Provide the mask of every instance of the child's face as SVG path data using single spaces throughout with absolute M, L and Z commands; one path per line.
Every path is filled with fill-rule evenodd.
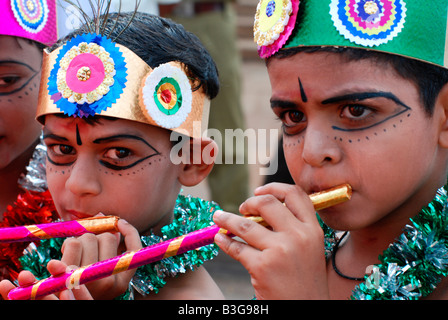
M 433 198 L 434 188 L 445 184 L 445 150 L 438 145 L 439 131 L 441 127 L 442 112 L 437 107 L 433 117 L 427 116 L 424 112 L 417 88 L 413 83 L 398 76 L 391 67 L 379 65 L 367 60 L 348 62 L 334 53 L 300 53 L 286 59 L 272 59 L 267 67 L 272 87 L 271 106 L 276 115 L 282 120 L 284 131 L 284 151 L 289 170 L 295 182 L 310 194 L 343 183 L 350 183 L 353 188 L 353 198 L 348 202 L 320 212 L 324 221 L 331 226 L 340 230 L 351 230 L 370 226 L 386 217 L 391 218 L 400 225 Z
M 181 184 L 177 180 L 179 166 L 173 165 L 169 156 L 171 145 L 169 131 L 148 125 L 126 120 L 100 118 L 98 123 L 88 123 L 81 119 L 64 118 L 51 115 L 45 117 L 44 140 L 48 148 L 47 167 L 47 182 L 58 212 L 65 221 L 93 216 L 101 212 L 106 215 L 117 215 L 132 224 L 142 233 L 168 223 Z
M 4 168 L 12 162 L 33 144 L 38 139 L 41 127 L 35 119 L 35 115 L 38 97 L 42 54 L 36 46 L 25 40 L 7 36 L 0 36 L 0 146 L 0 168 Z

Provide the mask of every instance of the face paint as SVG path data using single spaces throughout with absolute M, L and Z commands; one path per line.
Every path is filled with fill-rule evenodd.
M 50 133 L 43 135 L 43 140 L 46 141 L 51 140 L 52 142 L 51 144 L 47 144 L 48 151 L 47 152 L 47 160 L 52 164 L 56 166 L 69 166 L 73 164 L 75 160 L 68 162 L 63 162 L 57 161 L 52 158 L 51 154 L 66 155 L 72 154 L 74 149 L 68 145 L 69 141 L 67 138 L 63 137 Z
M 86 217 L 100 213 L 117 215 L 133 224 L 140 230 L 146 230 L 148 226 L 159 222 L 162 215 L 172 211 L 172 201 L 162 207 L 152 205 L 168 199 L 176 199 L 180 187 L 178 179 L 179 167 L 171 162 L 169 156 L 172 147 L 169 131 L 142 123 L 99 117 L 93 121 L 48 115 L 45 119 L 44 138 L 48 150 L 47 173 L 48 186 L 57 209 L 62 219 L 74 219 L 73 212 L 81 213 Z M 83 145 L 77 145 L 76 124 L 78 124 Z
M 130 169 L 148 159 L 162 154 L 144 139 L 135 135 L 125 134 L 119 134 L 93 140 L 92 143 L 99 146 L 95 149 L 98 154 L 98 163 L 109 169 L 116 171 L 120 171 Z M 43 136 L 48 148 L 47 158 L 50 163 L 57 166 L 71 166 L 76 162 L 79 151 L 71 145 L 70 140 L 64 137 L 56 135 L 52 133 L 47 133 Z M 80 137 L 78 126 L 76 124 L 76 145 L 82 148 L 83 144 Z
M 387 130 L 396 128 L 398 124 L 403 122 L 404 119 L 399 119 L 390 125 L 386 125 L 389 121 L 407 113 L 407 117 L 410 117 L 412 109 L 391 92 L 381 91 L 356 91 L 324 99 L 319 103 L 320 107 L 314 111 L 315 106 L 309 104 L 302 82 L 299 77 L 299 86 L 300 98 L 304 105 L 298 104 L 292 101 L 271 100 L 271 107 L 279 116 L 285 136 L 294 136 L 306 130 L 309 124 L 308 114 L 316 114 L 322 112 L 329 126 L 332 130 L 350 133 L 354 133 L 363 131 L 374 128 L 381 125 L 381 130 L 372 131 L 374 136 L 378 136 L 378 132 L 387 132 Z M 361 137 L 339 136 L 335 136 L 333 140 L 341 142 L 369 141 L 371 137 L 367 135 Z M 300 143 L 300 137 L 297 142 Z
M 300 93 L 302 101 L 303 102 L 305 103 L 308 102 L 308 99 L 305 92 L 301 81 L 299 77 L 298 79 L 300 88 Z
M 372 110 L 367 106 L 356 104 L 365 100 L 379 98 L 384 98 L 393 101 L 397 106 L 397 108 L 384 117 L 379 117 L 374 123 L 356 128 L 345 128 L 333 125 L 332 128 L 336 130 L 349 132 L 366 130 L 384 123 L 412 109 L 398 99 L 395 95 L 389 92 L 359 92 L 361 93 L 356 93 L 339 96 L 327 99 L 321 102 L 322 105 L 336 104 L 341 102 L 345 105 L 340 115 L 345 111 L 349 112 L 355 121 L 358 121 L 362 118 L 366 118 L 365 112 L 372 112 Z
M 32 80 L 37 76 L 40 70 L 35 70 L 29 65 L 23 62 L 11 60 L 0 60 L 0 96 L 8 96 L 22 90 L 29 85 Z M 30 90 L 32 90 L 32 86 L 29 86 Z
M 148 159 L 161 154 L 149 143 L 144 139 L 140 137 L 126 134 L 116 135 L 108 137 L 97 139 L 92 142 L 95 144 L 99 144 L 99 145 L 116 141 L 134 140 L 142 143 L 149 148 L 149 154 L 135 161 L 125 165 L 121 164 L 114 163 L 110 160 L 100 160 L 100 163 L 107 168 L 117 171 L 126 170 L 132 168 L 137 165 Z M 111 157 L 116 157 L 118 163 L 119 159 L 120 160 L 129 156 L 132 151 L 124 147 L 118 147 L 107 150 Z
M 80 146 L 82 145 L 82 142 L 79 130 L 78 124 L 76 124 L 76 137 L 77 145 Z

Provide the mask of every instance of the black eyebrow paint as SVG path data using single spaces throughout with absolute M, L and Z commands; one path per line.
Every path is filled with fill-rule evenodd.
M 307 97 L 301 81 L 300 78 L 298 78 L 300 90 L 301 98 L 304 103 L 308 102 L 308 98 Z
M 77 145 L 81 146 L 82 144 L 82 142 L 78 126 L 78 124 L 76 124 L 76 137 Z

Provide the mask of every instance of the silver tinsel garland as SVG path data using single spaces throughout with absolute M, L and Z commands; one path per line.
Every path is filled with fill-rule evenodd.
M 365 281 L 354 289 L 351 299 L 362 300 L 416 300 L 427 296 L 433 292 L 443 277 L 448 276 L 448 228 L 447 187 L 446 185 L 437 191 L 435 198 L 412 219 L 410 224 L 405 227 L 404 231 L 395 242 L 390 245 L 379 258 L 381 263 L 373 267 L 372 274 L 364 276 Z M 326 237 L 326 247 L 330 247 L 334 242 L 335 232 L 322 223 Z

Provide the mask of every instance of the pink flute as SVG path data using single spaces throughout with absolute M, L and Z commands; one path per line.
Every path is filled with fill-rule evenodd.
M 216 225 L 198 230 L 176 238 L 169 240 L 141 249 L 137 251 L 131 252 L 89 265 L 57 276 L 44 279 L 30 286 L 24 287 L 18 287 L 10 291 L 8 295 L 8 299 L 13 300 L 24 300 L 35 299 L 41 297 L 67 289 L 72 289 L 79 285 L 104 278 L 130 269 L 136 268 L 207 245 L 212 244 L 217 233 L 224 233 L 232 236 L 228 231 Z M 350 199 L 351 195 L 351 189 L 350 185 L 347 184 L 324 191 L 310 195 L 312 201 L 316 210 L 320 210 L 332 206 Z M 266 225 L 261 217 L 249 217 L 259 223 Z
M 105 216 L 103 217 L 97 217 L 61 222 L 57 222 L 44 224 L 23 226 L 4 228 L 0 228 L 0 243 L 17 242 L 28 242 L 45 239 L 54 238 L 75 236 L 79 236 L 85 233 L 90 233 L 99 234 L 105 232 L 118 232 L 117 225 L 119 217 L 113 216 Z

